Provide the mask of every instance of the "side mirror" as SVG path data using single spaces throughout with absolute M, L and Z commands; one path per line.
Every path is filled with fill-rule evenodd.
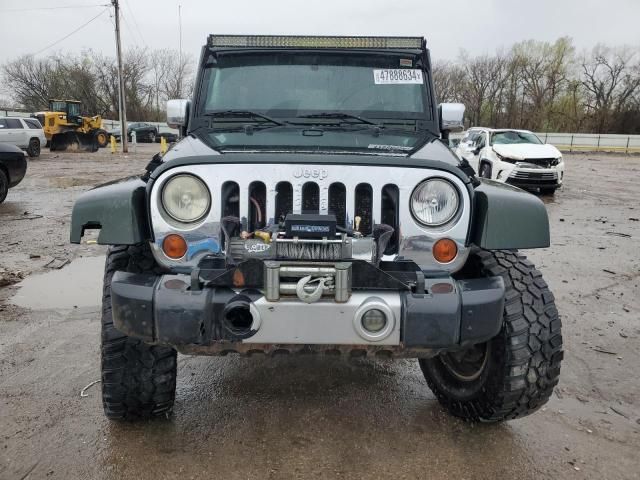
M 453 131 L 462 131 L 464 128 L 464 118 L 465 106 L 460 103 L 443 103 L 438 106 L 439 121 L 440 123 L 440 129 L 444 139 L 448 138 L 449 133 Z
M 188 121 L 190 101 L 185 99 L 173 99 L 167 101 L 167 123 L 169 127 L 178 129 L 182 132 L 186 129 Z

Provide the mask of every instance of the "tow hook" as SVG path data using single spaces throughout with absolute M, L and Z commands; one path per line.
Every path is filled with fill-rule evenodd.
M 302 278 L 297 282 L 296 289 L 296 294 L 300 300 L 308 304 L 317 302 L 321 297 L 325 288 L 326 284 L 332 282 L 332 277 L 323 277 L 312 279 L 314 278 L 310 275 Z M 317 287 L 311 292 L 305 291 L 305 286 L 312 284 L 317 282 Z

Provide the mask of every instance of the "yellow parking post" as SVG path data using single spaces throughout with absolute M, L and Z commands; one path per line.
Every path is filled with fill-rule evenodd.
M 112 135 L 111 134 L 110 140 L 111 152 L 112 154 L 116 153 L 116 140 L 114 136 Z
M 166 137 L 162 136 L 161 137 L 160 141 L 161 147 L 161 153 L 163 153 L 163 154 L 167 152 L 167 144 Z

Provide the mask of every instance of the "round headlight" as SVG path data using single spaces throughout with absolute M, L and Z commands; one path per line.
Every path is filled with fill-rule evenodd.
M 412 194 L 410 204 L 411 210 L 414 216 L 418 221 L 426 226 L 435 227 L 445 224 L 455 217 L 459 207 L 459 195 L 457 190 L 452 184 L 445 180 L 441 179 L 429 179 L 418 185 Z
M 181 174 L 173 177 L 165 183 L 162 193 L 162 204 L 167 214 L 175 220 L 185 223 L 191 223 L 201 219 L 206 215 L 209 209 L 211 200 L 209 190 L 203 181 L 193 175 Z

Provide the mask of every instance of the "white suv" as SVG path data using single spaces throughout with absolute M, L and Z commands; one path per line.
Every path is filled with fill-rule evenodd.
M 46 138 L 42 127 L 38 120 L 34 118 L 0 117 L 0 143 L 12 144 L 26 151 L 30 157 L 36 157 L 40 155 L 41 147 L 46 144 Z
M 456 153 L 467 160 L 479 176 L 496 180 L 529 190 L 538 190 L 542 193 L 552 193 L 563 184 L 564 164 L 561 152 L 553 145 L 545 144 L 533 133 L 525 130 L 480 128 L 476 127 L 468 130 L 456 149 Z

